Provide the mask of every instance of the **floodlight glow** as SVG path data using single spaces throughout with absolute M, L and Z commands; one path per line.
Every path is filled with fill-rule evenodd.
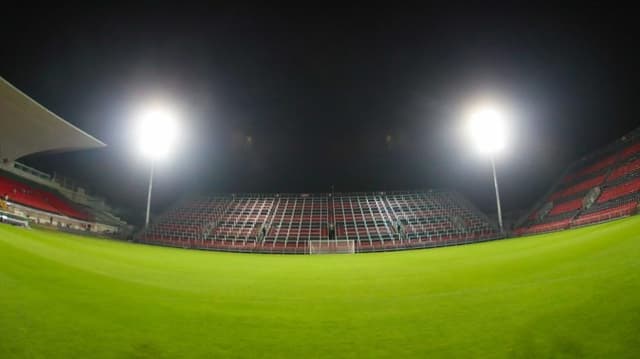
M 468 134 L 478 150 L 483 153 L 493 154 L 501 150 L 506 146 L 507 128 L 504 116 L 500 111 L 493 107 L 487 106 L 479 108 L 472 112 L 468 120 Z
M 169 110 L 161 108 L 157 108 L 144 112 L 140 118 L 138 131 L 140 150 L 144 155 L 153 159 L 161 159 L 167 156 L 169 152 L 174 145 L 177 139 L 178 131 L 175 115 Z

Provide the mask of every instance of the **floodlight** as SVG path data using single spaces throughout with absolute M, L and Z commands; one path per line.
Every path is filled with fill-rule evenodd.
M 486 155 L 489 155 L 491 162 L 496 201 L 499 228 L 501 233 L 503 232 L 503 224 L 495 161 L 494 157 L 496 153 L 503 149 L 506 145 L 508 133 L 508 127 L 505 118 L 505 113 L 493 105 L 484 104 L 484 105 L 475 107 L 469 114 L 467 120 L 467 134 L 479 152 Z
M 140 117 L 138 127 L 138 132 L 140 149 L 143 155 L 153 160 L 165 158 L 168 154 L 175 143 L 177 138 L 178 130 L 175 114 L 166 108 L 158 107 L 144 112 Z
M 166 107 L 160 106 L 152 106 L 138 116 L 138 124 L 137 133 L 140 149 L 143 155 L 151 160 L 145 223 L 146 228 L 149 223 L 151 197 L 153 184 L 154 166 L 156 161 L 166 158 L 178 138 L 178 128 L 175 113 Z
M 469 117 L 467 130 L 468 134 L 478 151 L 487 154 L 495 154 L 504 148 L 506 144 L 507 128 L 503 113 L 496 108 L 491 106 L 483 106 L 474 110 Z

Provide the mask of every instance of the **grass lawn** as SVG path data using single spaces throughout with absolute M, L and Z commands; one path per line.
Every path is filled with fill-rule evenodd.
M 556 357 L 640 358 L 640 215 L 631 218 L 565 232 L 449 248 L 352 255 L 292 256 L 220 253 L 148 246 L 0 225 L 0 358 L 299 358 Z

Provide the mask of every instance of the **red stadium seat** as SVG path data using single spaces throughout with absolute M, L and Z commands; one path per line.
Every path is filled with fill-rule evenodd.
M 534 225 L 527 228 L 522 228 L 515 233 L 519 234 L 527 234 L 547 232 L 559 230 L 568 228 L 571 222 L 571 219 L 564 219 L 562 220 L 553 222 Z
M 587 191 L 594 187 L 599 185 L 604 182 L 605 175 L 601 175 L 591 179 L 583 181 L 579 183 L 565 189 L 561 191 L 556 192 L 549 197 L 550 200 L 554 201 L 558 199 L 566 197 L 578 193 Z
M 66 216 L 82 220 L 90 220 L 89 215 L 82 211 L 76 209 L 65 200 L 51 192 L 33 187 L 25 183 L 9 178 L 0 176 L 0 194 L 3 198 L 8 197 L 10 201 L 36 209 L 52 213 Z
M 630 215 L 635 213 L 638 205 L 634 200 L 633 202 L 626 203 L 618 206 L 582 215 L 573 221 L 573 225 L 582 225 L 599 222 Z
M 589 156 L 590 160 L 596 158 L 590 165 L 583 167 L 564 176 L 560 182 L 560 189 L 556 190 L 546 199 L 539 201 L 537 205 L 525 219 L 521 227 L 516 229 L 513 233 L 520 234 L 567 228 L 566 218 L 573 218 L 573 225 L 587 224 L 635 213 L 635 206 L 640 197 L 640 158 L 637 157 L 640 152 L 640 142 L 630 144 L 620 141 L 609 146 L 604 149 Z M 588 191 L 598 186 L 602 189 L 591 210 L 581 211 L 582 201 Z M 552 218 L 538 218 L 537 214 L 551 201 L 555 204 L 547 214 Z M 594 177 L 566 186 L 566 184 L 597 173 Z M 550 220 L 557 215 L 565 218 L 561 221 L 554 221 L 547 223 L 539 223 Z M 637 129 L 625 138 L 637 138 Z M 612 148 L 619 149 L 611 155 Z M 562 200 L 570 196 L 571 200 Z
M 640 159 L 636 159 L 636 160 L 618 167 L 612 171 L 607 179 L 609 181 L 613 181 L 619 178 L 634 172 L 640 170 Z
M 580 198 L 578 199 L 577 199 L 562 203 L 555 205 L 552 209 L 548 214 L 550 216 L 557 215 L 563 213 L 577 210 L 581 208 L 582 206 L 582 199 Z
M 597 201 L 599 203 L 603 203 L 627 195 L 640 191 L 640 178 L 637 178 L 630 181 L 620 184 L 616 186 L 605 189 L 600 196 Z

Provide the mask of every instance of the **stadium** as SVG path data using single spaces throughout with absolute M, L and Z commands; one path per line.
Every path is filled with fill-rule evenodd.
M 123 156 L 143 158 L 133 166 L 136 178 L 112 172 L 112 147 L 122 147 L 122 129 L 110 122 L 103 127 L 80 121 L 87 129 L 61 117 L 4 77 L 0 79 L 0 358 L 218 358 L 579 357 L 636 358 L 640 351 L 640 277 L 638 273 L 640 248 L 640 128 L 623 128 L 619 136 L 598 135 L 601 142 L 563 163 L 562 156 L 544 156 L 544 163 L 554 163 L 541 192 L 532 191 L 520 211 L 504 210 L 498 181 L 504 154 L 515 147 L 507 140 L 510 111 L 483 103 L 464 116 L 466 142 L 455 147 L 474 147 L 485 170 L 491 169 L 491 187 L 469 175 L 470 188 L 492 195 L 484 202 L 457 183 L 438 161 L 425 162 L 424 167 L 437 167 L 451 187 L 411 190 L 380 185 L 376 190 L 358 176 L 354 186 L 317 187 L 311 179 L 271 183 L 269 171 L 280 166 L 266 155 L 252 163 L 261 135 L 232 135 L 227 156 L 247 167 L 259 162 L 260 178 L 242 170 L 215 173 L 229 182 L 213 186 L 215 176 L 197 172 L 215 162 L 213 153 L 167 161 L 181 140 L 198 144 L 197 140 L 180 138 L 181 127 L 197 122 L 181 121 L 181 115 L 157 104 L 133 116 L 135 152 Z M 346 153 L 332 154 L 332 139 L 322 138 L 319 147 L 306 128 L 300 130 L 334 165 Z M 317 165 L 324 160 L 313 153 L 287 174 L 276 173 L 273 178 L 294 177 L 295 168 Z M 403 136 L 385 135 L 385 151 L 393 152 Z M 52 167 L 96 181 L 90 184 L 52 171 Z M 534 181 L 507 185 L 507 192 L 524 191 Z M 103 141 L 87 128 L 111 136 L 104 129 L 115 129 L 110 141 Z M 384 178 L 386 169 L 376 163 L 371 177 Z M 91 186 L 122 195 L 103 196 Z M 297 146 L 293 140 L 276 145 L 286 149 Z M 139 201 L 144 197 L 144 209 L 123 199 Z M 189 188 L 208 181 L 203 192 Z M 175 172 L 177 186 L 164 178 Z M 286 161 L 298 161 L 291 150 Z M 204 154 L 209 149 L 191 145 Z M 207 145 L 215 137 L 205 134 Z M 304 193 L 298 185 L 313 189 Z

